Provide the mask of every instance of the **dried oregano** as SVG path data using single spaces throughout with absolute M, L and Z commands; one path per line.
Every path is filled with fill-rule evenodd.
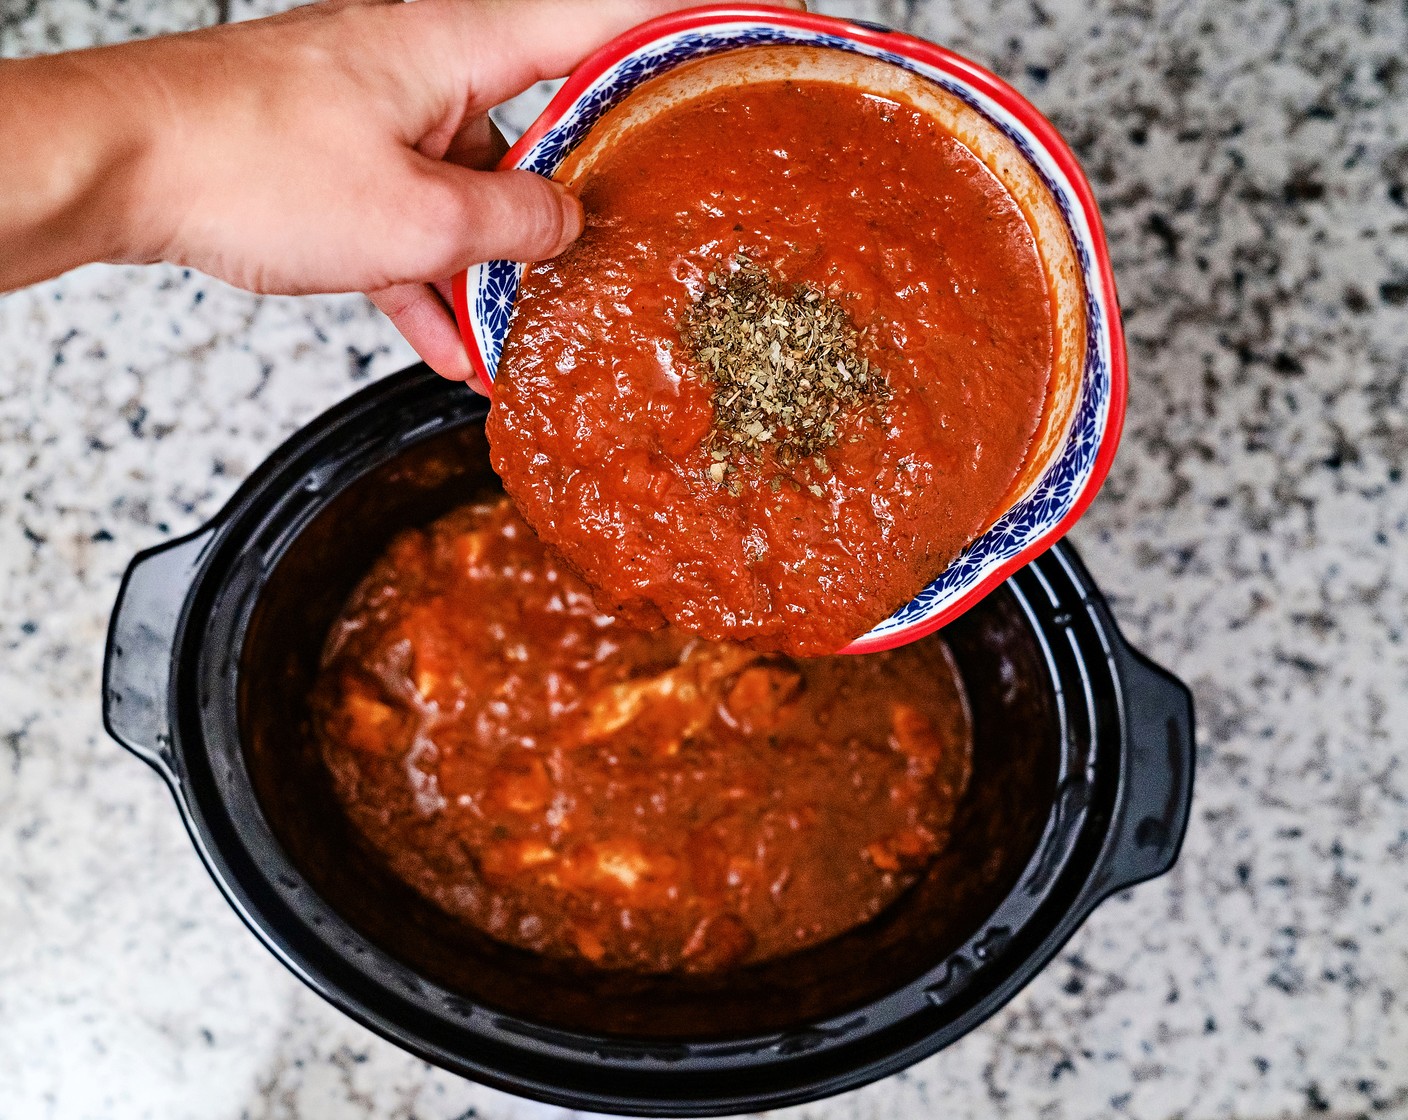
M 891 394 L 880 369 L 859 354 L 861 338 L 840 303 L 817 288 L 799 284 L 788 291 L 761 267 L 739 253 L 732 267 L 725 264 L 709 274 L 707 287 L 688 309 L 681 325 L 681 334 L 712 390 L 714 421 L 708 446 L 712 459 L 710 476 L 721 485 L 745 457 L 759 458 L 770 446 L 780 467 L 792 468 L 808 458 L 819 476 L 831 473 L 824 452 L 838 441 L 838 428 L 848 414 L 864 409 L 878 415 Z M 776 493 L 781 481 L 774 477 L 770 487 Z

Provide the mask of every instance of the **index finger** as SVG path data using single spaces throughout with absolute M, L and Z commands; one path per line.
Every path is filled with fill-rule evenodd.
M 409 7 L 423 9 L 449 7 L 446 23 L 452 30 L 443 43 L 458 53 L 456 65 L 466 76 L 469 95 L 466 113 L 483 112 L 540 81 L 566 76 L 578 63 L 613 38 L 641 22 L 672 12 L 700 5 L 698 0 L 418 0 Z M 779 0 L 769 6 L 805 10 L 805 0 Z

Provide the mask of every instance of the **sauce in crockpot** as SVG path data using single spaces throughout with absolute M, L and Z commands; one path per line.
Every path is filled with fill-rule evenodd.
M 318 738 L 338 796 L 355 826 L 400 878 L 449 912 L 505 942 L 542 954 L 638 972 L 707 972 L 772 958 L 835 936 L 875 916 L 907 888 L 943 846 L 970 772 L 970 727 L 964 695 L 947 648 L 938 635 L 886 654 L 801 660 L 703 640 L 669 628 L 643 634 L 597 611 L 587 586 L 535 536 L 504 497 L 465 506 L 425 528 L 401 533 L 357 589 L 330 633 L 314 698 Z
M 567 252 L 527 269 L 498 372 L 488 429 L 496 468 L 530 524 L 594 587 L 600 607 L 647 626 L 667 621 L 702 636 L 797 654 L 833 654 L 912 598 L 992 521 L 1024 461 L 1043 407 L 1053 359 L 1053 310 L 1033 233 L 1017 203 L 983 162 L 930 117 L 908 106 L 827 82 L 753 82 L 699 96 L 626 131 L 583 176 L 586 232 Z M 717 389 L 718 340 L 729 331 L 707 329 L 741 257 L 770 281 L 787 314 L 761 317 L 742 307 L 735 342 L 767 355 L 756 365 L 762 402 L 811 394 L 809 408 L 737 411 L 745 398 Z M 851 344 L 818 347 L 808 309 L 835 305 L 843 311 L 856 353 L 884 381 L 884 391 L 832 413 L 815 400 L 817 377 L 834 376 L 838 352 L 852 374 Z M 835 428 L 814 454 L 784 455 L 803 421 Z

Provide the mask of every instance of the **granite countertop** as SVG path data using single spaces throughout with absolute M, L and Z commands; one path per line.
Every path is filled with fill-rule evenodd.
M 907 1073 L 849 1095 L 775 1115 L 793 1118 L 1243 1118 L 1408 1116 L 1408 649 L 1408 400 L 1408 63 L 1408 10 L 1400 1 L 1132 0 L 877 0 L 818 6 L 904 26 L 986 63 L 1021 87 L 1066 133 L 1088 169 L 1108 224 L 1129 335 L 1132 393 L 1124 444 L 1107 486 L 1073 535 L 1131 641 L 1191 683 L 1200 713 L 1197 800 L 1182 860 L 1171 874 L 1105 903 L 1047 971 L 986 1026 Z M 282 437 L 357 386 L 409 362 L 410 352 L 361 298 L 259 299 L 180 270 L 94 267 L 0 300 L 0 1119 L 519 1119 L 567 1114 L 462 1082 L 378 1040 L 307 991 L 248 934 L 205 875 L 161 782 L 104 736 L 98 714 L 101 640 L 121 572 L 133 552 L 199 525 Z M 216 18 L 216 4 L 194 0 L 0 0 L 0 54 L 17 55 L 196 26 Z

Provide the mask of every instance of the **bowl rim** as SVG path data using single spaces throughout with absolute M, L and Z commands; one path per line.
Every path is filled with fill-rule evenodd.
M 658 17 L 632 28 L 589 55 L 573 71 L 539 116 L 501 158 L 496 169 L 513 169 L 565 117 L 579 97 L 610 69 L 647 47 L 676 34 L 744 21 L 846 39 L 868 48 L 888 52 L 947 73 L 970 86 L 1013 117 L 1043 149 L 1068 182 L 1074 200 L 1089 229 L 1091 264 L 1106 311 L 1100 326 L 1108 342 L 1109 396 L 1100 441 L 1090 472 L 1065 514 L 1037 533 L 1021 550 L 991 568 L 973 586 L 933 614 L 883 633 L 862 635 L 837 652 L 853 654 L 879 652 L 911 643 L 946 626 L 1066 535 L 1091 505 L 1111 469 L 1123 431 L 1128 395 L 1127 355 L 1117 289 L 1104 226 L 1092 188 L 1074 152 L 1052 123 L 1014 87 L 982 66 L 935 43 L 873 23 L 748 3 L 707 5 Z M 466 282 L 474 266 L 455 275 L 451 283 L 453 312 L 474 371 L 491 401 L 493 378 L 473 329 Z

